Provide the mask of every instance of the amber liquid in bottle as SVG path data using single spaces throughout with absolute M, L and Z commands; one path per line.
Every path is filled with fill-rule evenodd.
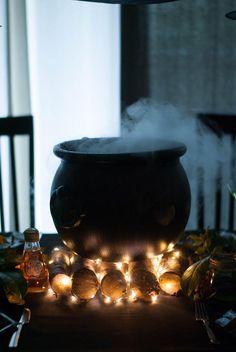
M 27 292 L 41 292 L 45 290 L 48 284 L 48 270 L 45 262 L 44 261 L 43 256 L 37 236 L 33 236 L 33 235 L 30 231 L 35 229 L 28 229 L 25 238 L 25 242 L 22 261 L 21 267 L 23 275 L 27 282 L 28 288 Z
M 37 250 L 35 251 L 30 252 L 25 251 L 23 257 L 23 261 L 22 266 L 24 278 L 26 279 L 28 286 L 28 292 L 40 292 L 44 291 L 47 286 L 48 282 L 48 271 L 44 262 L 41 250 Z

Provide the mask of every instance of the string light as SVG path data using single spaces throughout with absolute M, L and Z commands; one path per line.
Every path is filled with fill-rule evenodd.
M 181 255 L 181 251 L 175 250 L 173 242 L 168 245 L 163 241 L 159 243 L 160 250 L 165 252 L 166 254 L 155 255 L 153 249 L 149 248 L 146 254 L 147 267 L 147 271 L 154 274 L 162 290 L 166 293 L 172 295 L 177 293 L 179 289 L 179 277 L 177 274 L 169 276 L 162 276 L 175 269 L 176 265 L 179 265 L 179 259 Z M 105 294 L 103 299 L 105 304 L 114 303 L 118 305 L 124 300 L 132 302 L 142 298 L 131 285 L 132 275 L 131 275 L 134 262 L 131 263 L 131 259 L 129 255 L 124 255 L 121 262 L 115 262 L 111 263 L 103 261 L 101 258 L 89 259 L 90 263 L 90 269 L 95 273 L 100 285 L 107 272 L 108 268 L 112 270 L 115 269 L 124 275 L 124 278 L 127 285 L 126 292 L 123 297 L 118 298 L 110 297 Z M 72 285 L 72 278 L 64 273 L 59 273 L 53 277 L 50 288 L 48 288 L 46 296 L 49 297 L 56 297 L 57 295 L 68 295 L 71 303 L 75 303 L 81 300 L 73 294 Z M 52 256 L 49 261 L 49 265 L 56 264 L 59 259 L 59 255 L 64 256 L 67 265 L 73 265 L 77 259 L 78 254 L 72 251 L 66 251 L 64 248 L 54 247 L 52 252 Z M 151 304 L 156 304 L 158 297 L 157 292 L 153 292 L 149 295 Z M 90 299 L 95 297 L 94 294 Z
M 160 251 L 162 252 L 166 250 L 167 246 L 167 244 L 163 241 L 161 242 L 160 243 Z
M 155 256 L 150 260 L 152 261 L 153 271 L 155 272 L 156 276 L 158 272 L 160 267 L 160 263 L 163 255 L 161 254 L 161 255 Z
M 100 252 L 100 253 L 102 257 L 106 257 L 109 256 L 110 250 L 109 252 L 109 248 L 105 247 L 103 247 Z
M 179 251 L 175 251 L 174 254 L 175 258 L 179 259 L 181 255 L 181 252 Z
M 129 255 L 127 254 L 122 257 L 122 262 L 125 263 L 129 264 L 129 263 L 131 259 Z
M 158 295 L 156 293 L 152 293 L 151 296 L 151 300 L 153 304 L 157 303 Z
M 99 258 L 98 258 L 94 261 L 96 265 L 102 264 L 101 263 L 102 260 Z
M 51 297 L 54 296 L 55 296 L 55 294 L 53 290 L 51 290 L 53 289 L 49 287 L 47 291 L 47 296 Z
M 146 257 L 146 258 L 151 259 L 154 257 L 154 249 L 153 248 L 149 246 L 149 248 L 147 248 Z
M 130 293 L 128 299 L 130 302 L 134 302 L 137 298 L 137 294 L 136 294 L 135 290 L 130 290 Z
M 120 298 L 116 300 L 115 302 L 118 306 L 122 301 L 122 298 Z
M 131 276 L 129 272 L 128 271 L 124 273 L 124 275 L 125 279 L 128 284 L 131 282 Z
M 71 258 L 70 256 L 70 260 L 69 258 L 70 261 L 71 266 L 75 261 L 75 259 L 73 255 Z
M 170 242 L 172 243 L 168 243 L 170 244 L 167 246 L 167 251 L 172 251 L 174 248 L 174 243 Z
M 123 264 L 122 262 L 119 262 L 115 263 L 115 265 L 117 269 L 118 270 L 122 270 Z
M 73 303 L 73 304 L 78 302 L 78 298 L 73 295 L 71 295 L 70 298 L 71 303 Z
M 111 298 L 107 296 L 105 296 L 104 299 L 104 303 L 107 304 L 111 304 L 112 302 Z
M 101 272 L 103 271 L 96 273 L 97 278 L 99 282 L 101 282 L 106 273 L 107 272 Z

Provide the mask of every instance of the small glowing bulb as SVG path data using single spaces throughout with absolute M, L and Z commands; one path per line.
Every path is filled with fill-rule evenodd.
M 171 244 L 170 242 L 167 248 L 167 251 L 172 251 L 174 247 L 174 243 L 171 242 Z
M 158 297 L 159 296 L 155 293 L 153 293 L 151 296 L 151 300 L 154 305 L 157 301 Z
M 118 270 L 122 270 L 123 263 L 121 262 L 117 262 L 115 265 Z
M 95 261 L 96 266 L 97 265 L 101 264 L 101 259 L 99 258 L 98 257 Z
M 155 271 L 157 272 L 159 268 L 161 259 L 162 257 L 162 255 L 159 255 L 155 257 L 152 259 L 152 264 Z
M 167 246 L 167 244 L 163 241 L 161 242 L 160 243 L 160 248 L 161 252 L 165 251 Z
M 152 259 L 154 256 L 154 252 L 153 251 L 149 251 L 146 253 L 146 257 L 149 259 Z
M 76 303 L 78 301 L 77 297 L 76 297 L 72 295 L 71 295 L 70 299 L 71 303 Z
M 165 266 L 161 265 L 157 267 L 159 268 L 158 269 L 156 273 L 157 278 L 159 281 L 160 276 L 163 274 L 167 271 L 167 268 Z
M 212 285 L 214 280 L 215 274 L 214 272 L 212 276 L 211 275 L 210 284 Z
M 105 247 L 103 247 L 102 249 L 101 247 L 100 253 L 102 257 L 106 257 L 109 256 L 110 250 L 109 252 L 109 248 Z
M 158 266 L 159 262 L 157 258 L 153 258 L 152 261 L 154 267 L 156 268 Z
M 115 301 L 115 302 L 117 306 L 120 306 L 122 303 L 122 298 L 120 298 Z
M 57 247 L 56 247 L 52 250 L 54 251 L 58 251 L 61 250 Z
M 49 260 L 49 262 L 47 263 L 52 264 L 55 262 L 52 260 L 53 259 Z
M 54 296 L 55 294 L 53 290 L 51 289 L 53 288 L 48 288 L 47 292 L 47 296 Z
M 70 259 L 70 264 L 72 265 L 75 261 L 75 257 L 73 256 L 71 256 Z
M 106 304 L 110 304 L 112 301 L 110 297 L 106 296 L 104 298 L 104 303 Z
M 105 274 L 105 272 L 99 272 L 97 273 L 96 274 L 97 278 L 99 282 L 101 282 Z
M 180 251 L 175 251 L 174 254 L 175 258 L 179 258 L 181 254 Z
M 129 272 L 127 272 L 129 271 L 125 272 L 124 276 L 127 283 L 130 283 L 131 281 L 131 276 Z
M 131 301 L 131 302 L 135 300 L 137 296 L 135 291 L 133 290 L 131 290 L 130 293 L 129 297 L 129 301 Z
M 122 258 L 122 261 L 125 263 L 129 263 L 131 258 L 130 257 L 127 253 L 126 256 L 125 254 Z

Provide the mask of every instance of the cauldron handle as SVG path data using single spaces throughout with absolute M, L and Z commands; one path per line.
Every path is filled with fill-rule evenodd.
M 79 220 L 81 215 L 80 209 L 81 209 L 75 196 L 69 188 L 61 184 L 57 189 L 52 192 L 50 200 L 50 208 L 53 219 L 55 223 L 56 227 L 60 227 L 67 228 L 74 227 Z

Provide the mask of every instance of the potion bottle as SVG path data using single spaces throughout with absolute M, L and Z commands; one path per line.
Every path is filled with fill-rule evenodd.
M 27 282 L 28 288 L 27 292 L 41 292 L 45 290 L 48 284 L 48 271 L 47 266 L 43 258 L 43 254 L 40 246 L 39 239 L 39 233 L 37 229 L 33 228 L 29 228 L 24 231 L 24 238 L 25 240 L 21 267 L 23 275 Z

